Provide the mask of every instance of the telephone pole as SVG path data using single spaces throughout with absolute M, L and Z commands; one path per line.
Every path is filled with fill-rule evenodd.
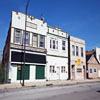
M 25 31 L 24 35 L 25 33 L 24 37 L 25 35 L 24 40 L 24 60 L 23 73 L 23 81 L 22 86 L 24 86 L 24 82 L 25 74 L 25 60 L 26 62 L 25 58 L 26 60 L 25 53 L 26 49 L 25 51 L 26 47 L 26 30 L 27 18 L 27 13 L 28 7 L 30 0 L 28 0 L 27 5 L 26 3 L 25 16 Z

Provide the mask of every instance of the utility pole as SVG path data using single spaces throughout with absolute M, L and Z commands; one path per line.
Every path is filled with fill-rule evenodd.
M 24 37 L 25 35 L 24 40 L 24 60 L 23 73 L 23 81 L 22 86 L 24 86 L 24 82 L 25 74 L 25 53 L 26 49 L 25 51 L 26 47 L 26 30 L 27 18 L 27 13 L 28 7 L 30 0 L 28 0 L 27 5 L 26 3 L 25 16 L 25 30 Z

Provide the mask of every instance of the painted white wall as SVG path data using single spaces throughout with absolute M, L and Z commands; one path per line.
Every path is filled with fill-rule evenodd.
M 68 36 L 67 37 L 67 32 L 65 32 L 58 28 L 55 28 L 49 27 L 48 31 L 49 30 L 48 32 L 53 34 L 56 35 L 61 36 L 67 38 Z
M 60 69 L 59 78 L 60 80 L 64 80 L 68 79 L 68 44 L 67 33 L 62 31 L 60 30 L 62 29 L 58 29 L 57 27 L 57 29 L 49 27 L 48 30 L 49 30 L 47 36 L 47 79 L 50 80 L 58 80 L 57 71 L 57 67 L 59 67 Z M 50 39 L 53 39 L 58 41 L 58 49 L 54 49 L 50 48 Z M 63 40 L 66 41 L 66 50 L 62 50 L 62 42 Z M 55 73 L 50 73 L 50 66 L 55 66 Z M 61 73 L 61 68 L 63 66 L 67 67 L 66 68 L 66 73 Z
M 99 60 L 100 52 L 100 48 L 96 47 L 96 57 L 100 64 L 100 58 Z
M 35 70 L 36 66 L 34 65 L 30 65 L 30 81 L 33 82 L 35 81 Z
M 47 36 L 47 54 L 56 55 L 61 56 L 68 57 L 68 42 L 67 38 L 65 39 L 66 38 L 62 38 L 49 34 Z M 50 39 L 53 39 L 58 40 L 58 50 L 50 48 Z M 66 50 L 62 50 L 62 40 L 66 41 Z
M 63 58 L 50 56 L 47 56 L 47 79 L 50 80 L 57 80 L 57 75 L 56 70 L 57 72 L 57 67 L 60 67 L 60 74 L 59 72 L 60 76 L 60 80 L 66 80 L 68 77 L 68 58 Z M 55 66 L 55 73 L 50 73 L 50 68 L 51 64 L 53 66 Z M 65 66 L 66 68 L 66 73 L 61 73 L 61 66 Z
M 11 79 L 11 83 L 20 83 L 20 80 L 17 80 L 17 65 L 15 64 L 13 64 L 9 67 L 11 67 L 11 70 L 9 79 Z M 45 81 L 45 79 L 41 80 L 37 80 L 35 79 L 36 75 L 36 65 L 30 65 L 30 69 L 29 80 L 25 80 L 25 82 L 34 82 Z M 22 79 L 21 82 L 22 84 Z
M 27 21 L 29 22 L 37 25 L 37 29 L 35 29 L 27 27 L 26 30 L 30 32 L 37 33 L 42 35 L 46 35 L 47 31 L 47 23 L 45 22 L 44 24 L 43 21 L 33 17 L 33 19 L 32 21 L 28 15 L 27 17 Z M 25 14 L 24 13 L 12 11 L 12 24 L 11 25 L 13 26 L 10 26 L 16 28 L 20 29 L 25 30 Z M 19 19 L 19 17 L 20 17 L 20 18 Z

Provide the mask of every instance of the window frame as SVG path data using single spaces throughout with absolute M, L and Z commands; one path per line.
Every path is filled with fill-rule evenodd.
M 39 47 L 41 48 L 45 48 L 45 37 L 44 35 L 39 35 Z M 43 41 L 43 47 L 40 46 L 40 37 L 43 37 L 44 38 Z
M 20 44 L 22 43 L 22 30 L 20 29 L 15 28 L 14 31 L 14 39 L 13 39 L 15 44 Z M 20 42 L 18 43 L 16 41 L 16 30 L 20 30 Z
M 66 73 L 66 67 L 65 66 L 61 66 L 61 73 Z
M 76 56 L 79 56 L 79 48 L 80 47 L 76 46 Z
M 94 72 L 97 72 L 96 69 L 97 68 L 94 68 Z
M 64 40 L 62 40 L 62 49 L 64 51 L 66 51 L 66 41 Z M 65 44 L 64 46 L 63 44 L 64 42 Z
M 90 68 L 89 71 L 90 74 L 94 73 L 93 72 L 92 68 Z
M 49 44 L 50 42 L 49 48 L 54 50 L 58 50 L 58 40 L 56 39 L 50 38 Z
M 81 49 L 81 57 L 84 57 L 84 51 L 82 46 Z
M 75 45 L 72 45 L 72 56 L 75 56 Z M 74 50 L 73 48 L 74 46 Z
M 32 46 L 35 48 L 39 47 L 38 46 L 38 34 L 34 33 L 32 35 Z M 34 41 L 33 36 L 36 35 L 37 35 L 37 46 L 34 46 L 34 42 L 33 44 Z
M 55 66 L 51 65 L 50 64 L 49 71 L 51 73 L 55 73 Z
M 23 45 L 30 45 L 30 32 L 26 31 L 27 34 L 28 32 L 28 44 L 26 44 L 24 38 L 25 40 L 25 34 L 24 36 L 25 32 L 24 30 L 23 33 Z

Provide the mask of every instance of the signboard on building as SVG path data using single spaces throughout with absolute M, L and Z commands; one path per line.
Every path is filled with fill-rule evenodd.
M 77 65 L 80 66 L 81 64 L 81 60 L 79 58 L 77 61 Z
M 37 29 L 37 25 L 33 23 L 27 22 L 26 26 L 27 24 L 27 28 L 28 27 L 35 29 Z

